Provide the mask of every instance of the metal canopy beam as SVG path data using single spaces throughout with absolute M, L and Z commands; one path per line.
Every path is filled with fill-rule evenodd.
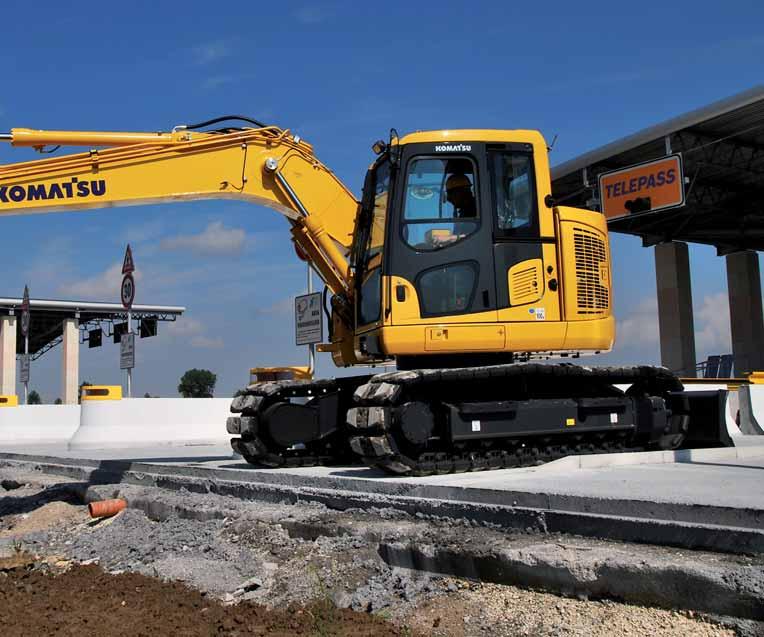
M 581 207 L 596 207 L 599 201 L 598 176 L 603 172 L 658 158 L 665 154 L 667 148 L 682 153 L 686 181 L 685 188 L 686 202 L 683 207 L 608 221 L 611 231 L 640 236 L 646 246 L 668 241 L 686 241 L 714 245 L 720 254 L 749 249 L 764 250 L 764 85 L 657 125 L 587 153 L 553 168 L 553 194 L 558 202 Z
M 759 85 L 748 90 L 648 128 L 586 153 L 552 168 L 552 176 L 554 181 L 587 167 L 597 165 L 623 153 L 658 140 L 661 147 L 661 152 L 665 150 L 664 141 L 666 136 L 711 120 L 728 115 L 732 112 L 747 109 L 757 111 L 764 111 L 764 85 Z M 759 122 L 747 122 L 748 127 Z
M 123 322 L 127 320 L 127 312 L 120 304 L 76 301 L 69 301 L 42 299 L 30 299 L 30 310 L 32 317 L 29 338 L 30 353 L 33 360 L 37 360 L 46 353 L 60 344 L 63 337 L 63 322 L 67 319 L 77 319 L 80 332 L 84 332 L 103 324 L 111 325 L 115 322 Z M 154 319 L 161 322 L 174 321 L 185 312 L 186 308 L 181 306 L 147 305 L 134 305 L 132 311 L 133 320 Z M 11 315 L 18 314 L 22 299 L 14 298 L 0 298 L 0 315 Z M 23 353 L 24 339 L 17 335 L 17 353 Z

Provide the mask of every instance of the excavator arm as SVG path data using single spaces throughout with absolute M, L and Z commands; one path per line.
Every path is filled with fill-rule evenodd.
M 91 147 L 91 151 L 0 166 L 0 216 L 89 209 L 163 202 L 229 198 L 248 201 L 277 210 L 288 219 L 298 254 L 309 261 L 333 293 L 349 302 L 354 292 L 348 254 L 352 245 L 358 201 L 333 172 L 316 158 L 310 145 L 288 131 L 275 127 L 232 129 L 198 132 L 177 126 L 171 133 L 46 131 L 17 128 L 0 139 L 15 146 L 31 146 L 40 150 L 49 145 Z

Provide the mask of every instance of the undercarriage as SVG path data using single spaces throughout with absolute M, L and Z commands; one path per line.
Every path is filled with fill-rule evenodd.
M 536 465 L 568 455 L 679 448 L 688 438 L 694 393 L 684 391 L 680 380 L 665 368 L 644 366 L 624 367 L 589 367 L 567 364 L 520 363 L 490 366 L 400 371 L 375 375 L 310 381 L 274 381 L 255 383 L 234 399 L 227 425 L 234 449 L 250 463 L 271 467 L 362 462 L 395 474 L 423 475 Z M 705 416 L 718 429 L 719 412 L 704 408 Z

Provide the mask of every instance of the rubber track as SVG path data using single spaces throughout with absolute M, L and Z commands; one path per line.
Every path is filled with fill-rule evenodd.
M 446 450 L 422 453 L 414 458 L 401 454 L 394 435 L 384 417 L 373 412 L 373 407 L 393 407 L 401 404 L 407 399 L 414 399 L 420 391 L 442 383 L 458 382 L 463 390 L 463 383 L 478 383 L 487 379 L 528 380 L 533 378 L 556 383 L 560 388 L 560 395 L 565 396 L 565 380 L 590 380 L 593 385 L 640 384 L 652 395 L 661 395 L 684 388 L 678 378 L 665 368 L 646 366 L 608 367 L 587 367 L 569 364 L 552 365 L 520 363 L 494 366 L 432 370 L 417 370 L 387 373 L 375 376 L 356 390 L 355 399 L 360 406 L 349 413 L 348 425 L 355 428 L 356 435 L 351 440 L 351 447 L 367 464 L 395 474 L 429 475 L 538 465 L 567 455 L 637 451 L 645 448 L 631 444 L 630 432 L 588 433 L 571 435 L 558 444 L 550 444 L 550 437 L 502 439 L 503 448 L 479 445 L 462 453 Z
M 278 450 L 271 448 L 258 436 L 257 427 L 258 418 L 263 411 L 279 401 L 297 397 L 308 397 L 338 389 L 338 383 L 331 379 L 322 379 L 314 381 L 288 380 L 282 381 L 266 381 L 252 384 L 233 400 L 230 412 L 241 415 L 228 418 L 227 428 L 230 434 L 240 434 L 241 438 L 231 438 L 232 449 L 241 455 L 250 464 L 272 467 L 301 467 L 335 463 L 343 459 L 328 441 L 318 441 L 308 445 L 303 449 Z

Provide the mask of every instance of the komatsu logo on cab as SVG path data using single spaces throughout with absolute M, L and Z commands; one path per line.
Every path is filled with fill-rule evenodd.
M 100 197 L 106 193 L 106 180 L 80 180 L 74 176 L 71 181 L 47 184 L 16 185 L 10 186 L 6 185 L 0 186 L 0 202 L 4 203 L 43 200 L 82 198 L 93 196 Z
M 435 145 L 435 152 L 471 152 L 471 145 L 463 144 L 443 144 L 441 145 Z

